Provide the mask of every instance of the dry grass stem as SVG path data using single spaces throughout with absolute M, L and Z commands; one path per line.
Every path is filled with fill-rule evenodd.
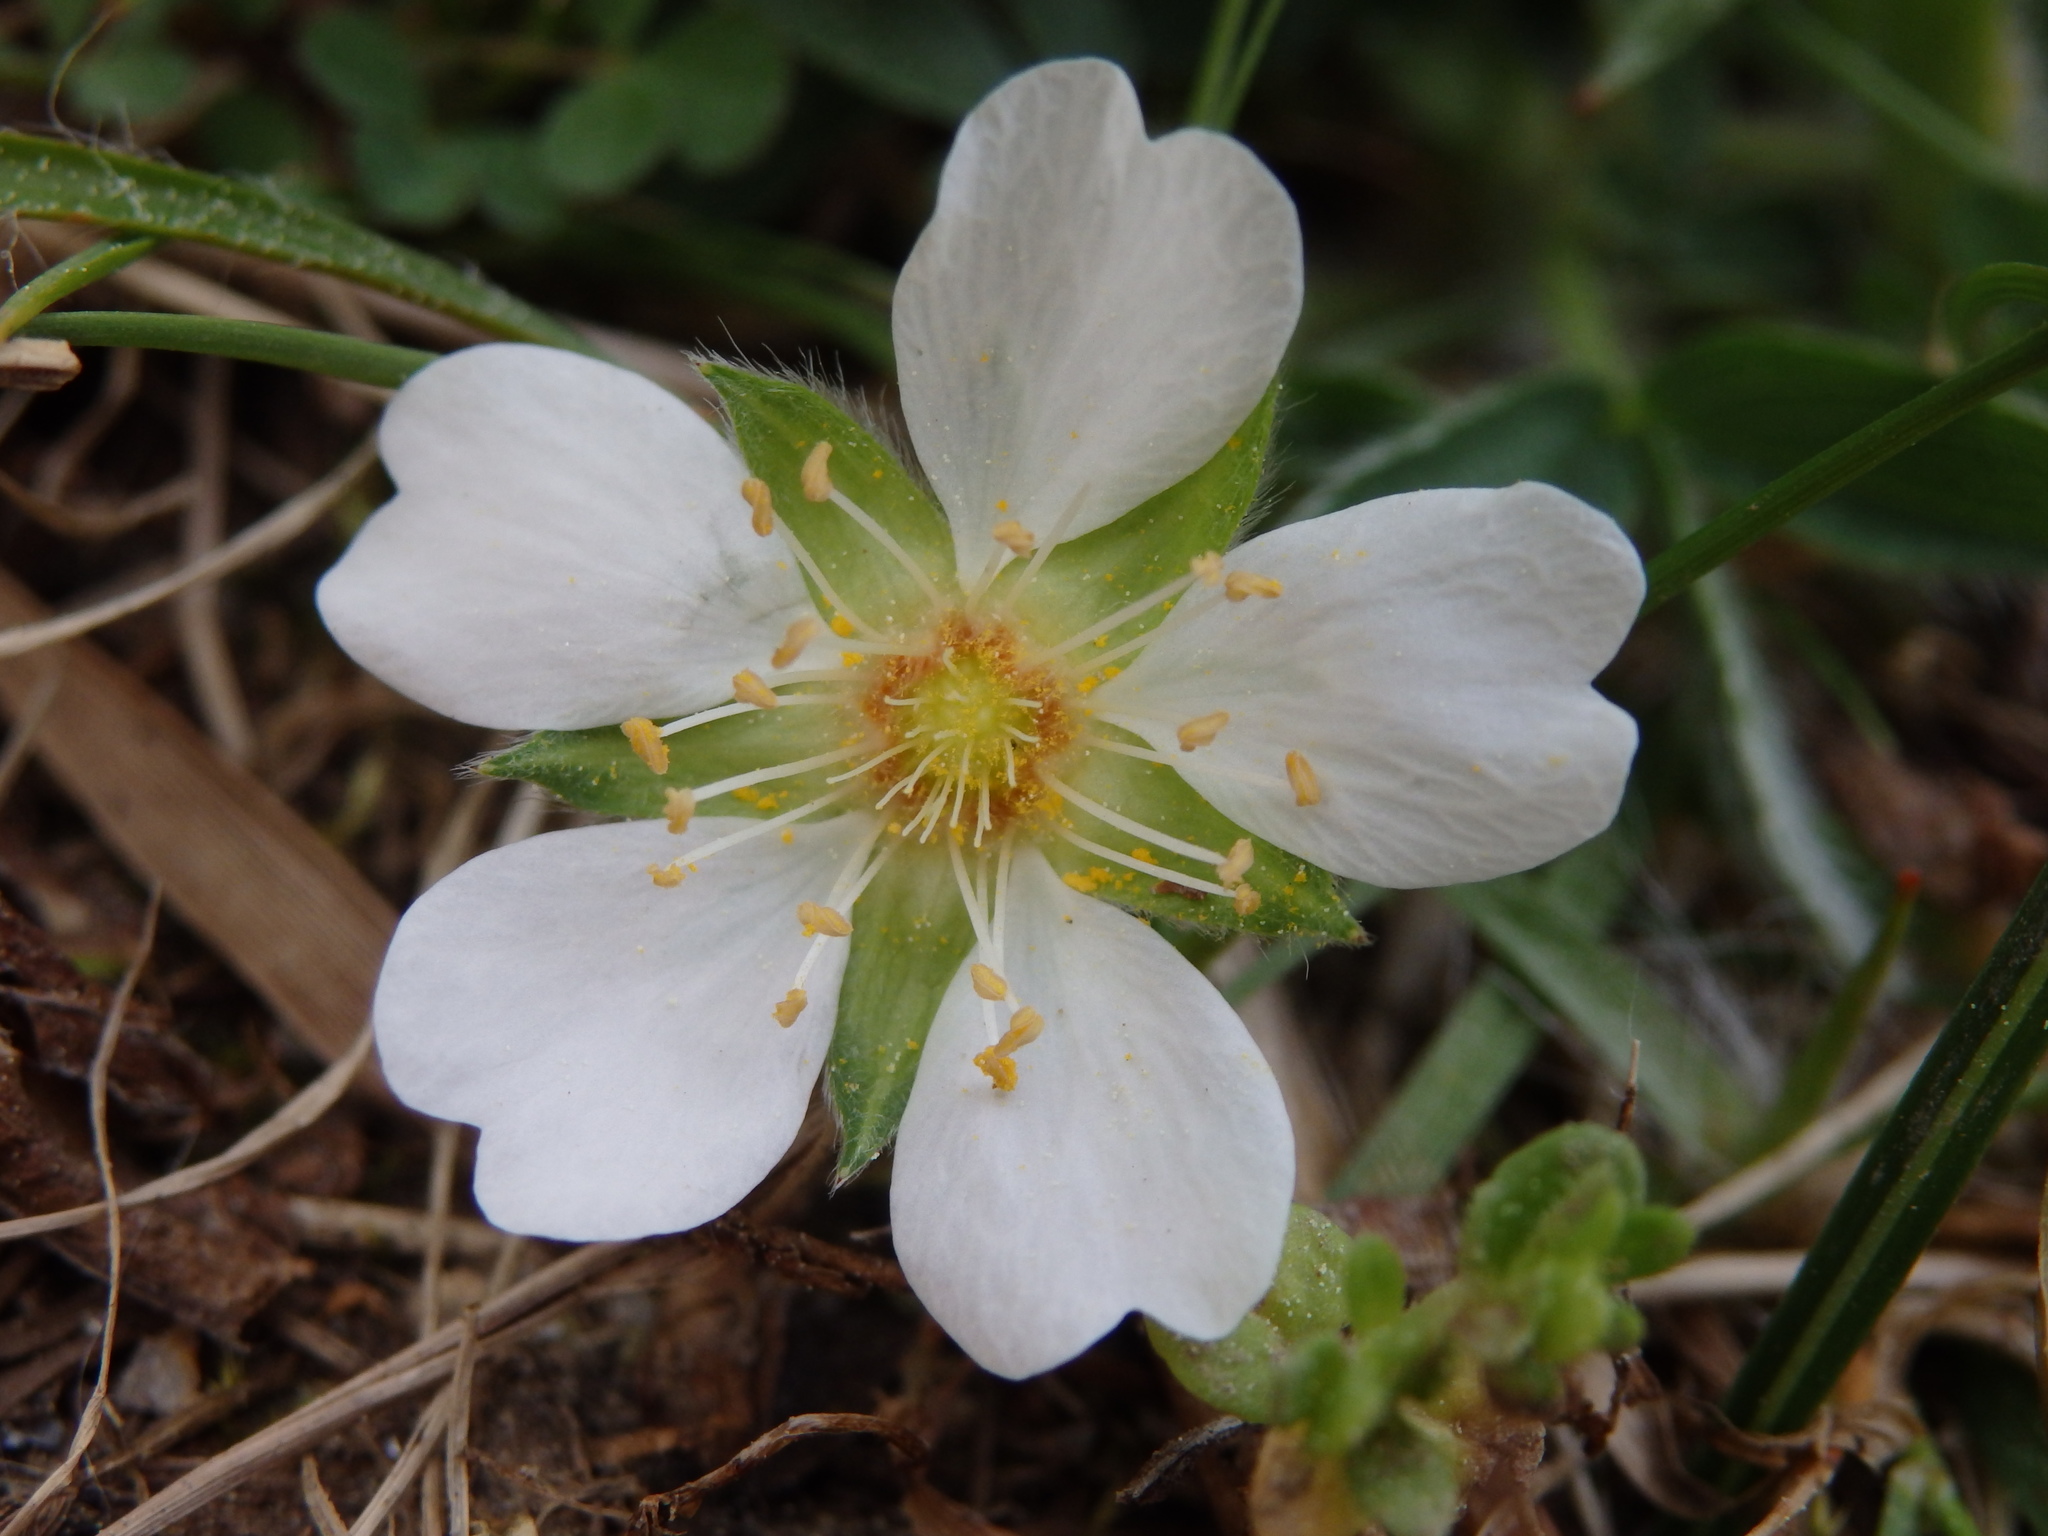
M 314 1196 L 289 1196 L 285 1210 L 299 1241 L 310 1246 L 330 1249 L 379 1250 L 398 1253 L 424 1253 L 428 1246 L 430 1221 L 424 1213 L 400 1207 Z M 497 1263 L 509 1244 L 519 1241 L 475 1218 L 449 1216 L 444 1227 L 444 1255 L 474 1263 Z
M 1697 1256 L 1659 1274 L 1632 1282 L 1627 1289 L 1632 1300 L 1642 1305 L 1774 1297 L 1787 1290 L 1806 1254 L 1797 1250 L 1713 1253 Z M 1943 1291 L 1966 1286 L 2031 1292 L 2036 1286 L 2035 1267 L 1964 1252 L 1930 1250 L 1918 1260 L 1905 1283 L 1908 1290 Z
M 419 1418 L 397 1461 L 369 1503 L 348 1530 L 348 1536 L 375 1536 L 427 1465 L 429 1457 L 437 1447 L 447 1427 L 451 1393 L 445 1387 L 430 1402 Z
M 466 1308 L 460 1321 L 462 1329 L 451 1386 L 450 1416 L 445 1445 L 445 1477 L 449 1531 L 465 1536 L 470 1529 L 470 1501 L 469 1444 L 477 1339 L 476 1324 L 477 1308 Z
M 302 1494 L 307 1512 L 313 1523 L 317 1536 L 347 1536 L 347 1528 L 322 1481 L 315 1457 L 308 1453 L 300 1462 Z
M 455 1169 L 460 1146 L 461 1126 L 441 1120 L 433 1125 L 422 1269 L 418 1291 L 419 1335 L 424 1338 L 440 1324 L 439 1295 Z
M 189 583 L 177 596 L 174 613 L 188 681 L 203 720 L 222 751 L 236 763 L 249 763 L 256 741 L 221 615 L 217 581 Z M 226 533 L 231 417 L 229 395 L 232 367 L 224 358 L 202 356 L 194 360 L 194 381 L 189 400 L 189 436 L 192 444 L 191 493 L 183 514 L 181 556 L 187 568 L 220 548 Z

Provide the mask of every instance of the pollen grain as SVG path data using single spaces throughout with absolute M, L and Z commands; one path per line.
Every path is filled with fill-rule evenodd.
M 634 753 L 650 771 L 658 776 L 667 773 L 670 760 L 669 748 L 653 721 L 645 717 L 635 717 L 622 722 L 620 728 Z

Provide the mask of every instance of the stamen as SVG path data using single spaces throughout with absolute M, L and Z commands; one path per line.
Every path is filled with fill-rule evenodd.
M 1283 591 L 1283 585 L 1277 580 L 1240 570 L 1231 572 L 1224 582 L 1224 591 L 1226 599 L 1233 603 L 1240 602 L 1254 596 L 1269 599 L 1279 598 Z
M 1239 916 L 1250 916 L 1258 910 L 1262 903 L 1259 893 L 1248 884 L 1238 884 L 1233 894 L 1233 908 Z
M 653 864 L 647 865 L 647 872 L 655 885 L 664 889 L 678 887 L 685 879 L 685 871 L 680 861 L 675 861 L 664 867 Z
M 998 1041 L 973 1058 L 974 1065 L 987 1075 L 996 1089 L 1005 1092 L 1013 1091 L 1018 1081 L 1013 1052 L 1035 1041 L 1044 1031 L 1044 1019 L 1038 1011 L 1027 1006 L 1018 1009 L 1012 1016 L 1009 1027 Z
M 1012 788 L 1016 787 L 1016 777 L 1014 753 L 1011 741 L 1007 737 L 1002 740 L 1006 781 L 1007 785 Z
M 983 835 L 992 827 L 989 786 L 985 779 L 979 786 L 979 811 L 974 840 L 976 848 L 981 848 Z
M 1078 739 L 1090 749 L 1106 751 L 1170 767 L 1180 767 L 1177 759 L 1149 749 L 1090 734 L 1084 734 Z M 1229 778 L 1270 788 L 1286 788 L 1285 782 L 1277 777 L 1205 762 L 1199 771 L 1210 776 Z M 1106 723 L 1121 724 L 1128 720 L 1144 720 L 1144 717 L 1120 713 L 1099 716 Z
M 839 783 L 849 779 L 856 778 L 878 766 L 889 759 L 911 749 L 912 742 L 906 741 L 846 772 L 828 777 L 826 783 Z
M 740 491 L 752 510 L 751 526 L 755 534 L 762 537 L 769 537 L 774 531 L 775 515 L 770 488 L 764 480 L 750 476 L 741 483 Z
M 1206 586 L 1213 588 L 1222 584 L 1224 577 L 1224 564 L 1222 555 L 1214 550 L 1194 557 L 1190 561 L 1191 574 Z
M 743 670 L 733 676 L 732 686 L 735 699 L 764 710 L 778 707 L 782 702 L 752 670 Z
M 1036 536 L 1015 519 L 1007 519 L 996 524 L 990 531 L 994 540 L 1013 555 L 1021 557 L 1032 552 L 1037 543 Z
M 861 631 L 871 640 L 881 639 L 879 631 L 861 619 L 837 593 L 807 550 L 789 530 L 785 522 L 783 529 L 785 540 L 803 570 L 837 616 L 832 626 L 835 634 L 841 633 L 841 621 L 851 628 Z
M 772 655 L 771 664 L 775 670 L 784 670 L 794 663 L 813 640 L 825 632 L 823 623 L 813 615 L 804 615 L 795 620 L 788 626 L 781 644 Z
M 634 753 L 653 774 L 660 776 L 668 771 L 670 754 L 661 732 L 650 718 L 635 717 L 622 722 L 620 728 Z
M 1177 739 L 1182 752 L 1190 752 L 1212 743 L 1231 719 L 1228 711 L 1219 710 L 1190 720 L 1178 727 Z
M 1241 838 L 1234 843 L 1229 855 L 1216 869 L 1218 881 L 1227 886 L 1236 887 L 1253 865 L 1255 856 L 1252 842 L 1247 838 Z
M 699 847 L 686 856 L 693 867 L 712 855 L 743 842 L 775 830 L 815 811 L 845 798 L 850 791 L 838 790 L 771 818 L 765 819 Z
M 1044 541 L 1037 546 L 1026 569 L 1010 593 L 1008 601 L 1012 603 L 1032 582 L 1053 549 L 1059 544 L 1067 528 L 1077 515 L 1091 486 L 1084 483 L 1075 493 L 1064 510 L 1055 521 Z
M 781 778 L 790 777 L 821 767 L 848 760 L 865 750 L 864 745 L 839 749 L 812 757 L 732 776 L 709 784 L 694 787 L 694 794 L 700 802 L 730 791 Z
M 1183 857 L 1211 866 L 1223 862 L 1225 854 L 1185 842 L 1124 816 L 1080 794 L 1048 773 L 1041 773 L 1041 780 L 1062 798 L 1098 820 L 1139 837 L 1152 841 Z
M 877 811 L 887 804 L 896 794 L 913 788 L 926 769 L 945 750 L 941 747 L 934 749 L 918 763 L 911 773 L 900 780 L 888 790 L 876 804 Z
M 1234 896 L 1230 888 L 1165 868 L 1157 863 L 1141 860 L 1085 838 L 1065 827 L 1055 826 L 1054 831 L 1066 841 L 1086 851 L 1136 871 L 1157 877 L 1169 877 L 1174 883 L 1211 895 L 1227 898 Z
M 803 989 L 792 987 L 782 1001 L 773 1006 L 772 1014 L 776 1022 L 784 1028 L 791 1027 L 807 1006 L 807 995 Z
M 1299 751 L 1289 750 L 1284 760 L 1288 782 L 1294 793 L 1297 806 L 1305 807 L 1320 804 L 1322 796 L 1318 778 L 1307 758 Z
M 1193 575 L 1174 579 L 1137 600 L 1117 610 L 1098 622 L 1062 641 L 1051 649 L 1050 654 L 1056 657 L 1089 643 L 1150 611 L 1154 607 L 1170 600 L 1188 588 L 1197 578 Z
M 686 788 L 667 788 L 665 792 L 664 813 L 668 832 L 679 835 L 686 831 L 695 810 L 696 798 L 692 791 Z
M 689 728 L 753 711 L 758 707 L 748 703 L 735 702 L 708 709 L 670 722 L 659 729 L 659 734 L 664 738 Z M 822 703 L 839 703 L 844 696 L 843 691 L 839 693 L 814 693 L 777 696 L 778 704 L 783 706 Z
M 843 914 L 831 907 L 808 901 L 801 901 L 797 908 L 797 916 L 806 936 L 819 935 L 847 938 L 853 931 L 851 923 Z
M 816 504 L 831 500 L 834 488 L 828 467 L 833 445 L 828 441 L 820 441 L 809 452 L 801 468 L 800 477 L 802 492 L 806 499 Z
M 1008 996 L 1008 987 L 1006 981 L 986 964 L 976 962 L 969 968 L 972 987 L 977 996 L 985 1000 L 1000 1001 Z

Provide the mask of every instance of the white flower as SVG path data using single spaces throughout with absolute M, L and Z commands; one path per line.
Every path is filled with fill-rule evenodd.
M 1157 567 L 1122 515 L 1234 451 L 1266 392 L 1299 311 L 1300 241 L 1287 196 L 1239 144 L 1199 130 L 1148 142 L 1129 83 L 1108 64 L 1067 61 L 1015 77 L 968 117 L 897 293 L 895 324 L 909 432 L 952 528 L 919 541 L 921 493 L 849 428 L 795 471 L 752 467 L 683 404 L 629 373 L 567 353 L 502 344 L 463 351 L 419 373 L 388 407 L 381 444 L 398 490 L 320 586 L 322 615 L 351 655 L 399 689 L 463 721 L 514 729 L 627 728 L 543 741 L 612 754 L 586 776 L 592 795 L 633 792 L 659 816 L 551 834 L 474 859 L 414 904 L 395 937 L 375 1001 L 380 1050 L 394 1090 L 427 1113 L 480 1125 L 476 1195 L 497 1224 L 559 1239 L 618 1238 L 696 1226 L 739 1201 L 790 1145 L 832 1044 L 850 952 L 902 963 L 902 1020 L 864 983 L 860 1028 L 907 1036 L 890 1061 L 915 1074 L 898 1133 L 891 1196 L 895 1250 L 930 1312 L 987 1368 L 1018 1377 L 1065 1361 L 1137 1308 L 1196 1338 L 1225 1334 L 1270 1283 L 1288 1213 L 1293 1144 L 1276 1085 L 1234 1012 L 1147 923 L 1086 893 L 1279 931 L 1330 887 L 1307 863 L 1395 887 L 1484 879 L 1550 859 L 1609 823 L 1635 747 L 1633 723 L 1589 687 L 1631 624 L 1643 587 L 1635 552 L 1606 516 L 1544 485 L 1398 495 Z M 971 928 L 973 954 L 914 957 L 912 935 Z M 1144 526 L 1162 549 L 1193 526 L 1177 511 Z M 1153 571 L 1127 604 L 1104 582 Z

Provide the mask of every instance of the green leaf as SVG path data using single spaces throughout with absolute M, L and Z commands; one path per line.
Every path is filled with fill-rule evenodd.
M 252 88 L 228 92 L 210 107 L 194 129 L 194 142 L 207 163 L 217 168 L 249 175 L 261 175 L 314 164 L 318 146 L 310 127 L 300 113 L 274 92 Z
M 1390 1536 L 1442 1536 L 1456 1518 L 1462 1503 L 1463 1446 L 1453 1431 L 1413 1405 L 1404 1405 L 1393 1421 L 1347 1458 L 1346 1475 L 1355 1502 Z
M 300 31 L 297 53 L 300 65 L 332 102 L 357 123 L 409 127 L 423 126 L 427 116 L 426 86 L 408 45 L 387 16 L 349 6 L 317 11 Z
M 476 203 L 479 167 L 460 141 L 419 125 L 368 121 L 355 131 L 350 143 L 359 189 L 373 214 L 386 221 L 419 229 L 442 228 L 464 215 Z
M 476 768 L 488 776 L 533 782 L 578 808 L 602 815 L 647 819 L 664 815 L 666 788 L 692 788 L 762 768 L 824 754 L 839 745 L 844 716 L 831 706 L 787 705 L 775 709 L 753 711 L 694 726 L 666 739 L 670 754 L 667 772 L 658 776 L 633 753 L 621 728 L 612 726 L 572 731 L 542 731 L 481 761 Z M 699 814 L 742 817 L 771 815 L 827 793 L 826 778 L 835 768 L 825 767 L 705 799 L 697 808 Z
M 967 0 L 747 0 L 750 8 L 769 22 L 813 62 L 887 104 L 947 125 L 958 119 L 1016 65 L 988 20 Z
M 1542 481 L 1565 489 L 1608 511 L 1625 524 L 1632 520 L 1641 495 L 1639 456 L 1633 444 L 1614 429 L 1612 404 L 1602 383 L 1574 373 L 1539 374 L 1481 392 L 1392 435 L 1374 440 L 1332 463 L 1286 518 L 1295 521 L 1399 492 L 1429 488 L 1504 486 L 1520 480 Z
M 769 484 L 776 512 L 815 561 L 832 588 L 862 620 L 884 632 L 907 632 L 925 620 L 931 606 L 914 580 L 875 539 L 835 505 L 806 501 L 801 488 L 801 468 L 817 442 L 833 443 L 829 467 L 834 483 L 898 541 L 942 593 L 956 592 L 953 538 L 943 513 L 888 449 L 841 409 L 800 383 L 714 364 L 703 370 L 726 406 L 738 448 L 751 473 Z M 834 606 L 821 600 L 821 612 Z
M 1647 1181 L 1640 1155 L 1626 1135 L 1588 1122 L 1573 1122 L 1553 1129 L 1510 1154 L 1474 1193 L 1465 1211 L 1460 1247 L 1460 1271 L 1501 1279 L 1530 1259 L 1550 1256 L 1563 1230 L 1586 1215 L 1606 1190 L 1623 1202 L 1612 1218 L 1615 1232 L 1628 1208 L 1643 1204 Z M 1598 1241 L 1597 1252 L 1604 1255 L 1612 1233 Z
M 1193 557 L 1228 548 L 1255 500 L 1273 429 L 1277 384 L 1202 468 L 1107 525 L 1056 547 L 1015 607 L 1020 617 L 1039 634 L 1055 637 L 1076 633 L 1186 573 Z M 1166 616 L 1163 605 L 1103 636 L 1097 645 L 1103 649 L 1148 631 Z M 1022 573 L 1021 563 L 1010 566 L 991 588 L 995 601 L 1011 590 Z
M 1590 107 L 1601 106 L 1653 76 L 1682 55 L 1739 8 L 1745 0 L 1635 0 L 1623 10 L 1593 72 L 1582 89 L 1581 100 Z
M 826 1087 L 842 1136 L 834 1177 L 841 1184 L 856 1175 L 891 1143 L 902 1118 L 925 1039 L 948 985 L 973 946 L 973 929 L 943 849 L 903 843 L 849 914 L 853 927 L 826 1070 Z
M 272 191 L 222 177 L 170 167 L 142 158 L 10 132 L 0 132 L 0 203 L 20 217 L 91 223 L 132 235 L 150 234 L 198 242 L 343 277 L 448 314 L 500 336 L 587 351 L 591 348 L 574 331 L 489 284 L 329 214 L 284 199 Z
M 1362 1143 L 1331 1182 L 1330 1197 L 1423 1195 L 1439 1186 L 1469 1142 L 1489 1123 L 1496 1107 L 1543 1042 L 1543 1029 L 1503 987 L 1500 973 L 1485 970 L 1451 1010 Z
M 1304 968 L 1313 957 L 1334 942 L 1317 935 L 1298 935 L 1266 946 L 1261 954 L 1234 975 L 1219 983 L 1219 990 L 1228 1002 L 1236 1004 L 1298 969 Z M 1338 887 L 1347 909 L 1356 917 L 1362 917 L 1389 894 L 1384 890 L 1362 881 L 1339 879 Z
M 1792 529 L 1798 536 L 1862 560 L 1913 571 L 2048 569 L 2048 424 L 2033 407 L 2003 399 L 1980 407 L 1865 473 L 1832 501 L 1807 512 Z M 1742 326 L 1706 338 L 1672 353 L 1650 381 L 1650 401 L 1708 464 L 1751 486 L 1802 465 L 1897 407 L 1922 403 L 1938 381 L 1911 360 L 1866 341 L 1787 326 Z
M 657 79 L 645 69 L 624 68 L 591 79 L 561 94 L 551 106 L 542 129 L 540 162 L 551 183 L 567 194 L 589 197 L 607 197 L 633 186 L 652 168 L 662 151 L 667 108 Z
M 759 155 L 785 117 L 795 76 L 791 61 L 775 33 L 745 11 L 706 6 L 678 23 L 663 35 L 640 63 L 659 89 L 664 107 L 664 139 L 688 169 L 713 176 L 737 169 Z
M 485 130 L 466 135 L 468 151 L 474 163 L 481 207 L 496 225 L 519 237 L 535 240 L 553 236 L 565 224 L 566 208 L 541 171 L 539 146 L 534 137 L 516 130 Z
M 1388 1241 L 1376 1233 L 1366 1232 L 1355 1238 L 1344 1261 L 1344 1297 L 1347 1320 L 1354 1332 L 1360 1334 L 1390 1323 L 1400 1316 L 1406 1301 L 1406 1273 L 1399 1254 Z
M 1072 887 L 1137 913 L 1202 927 L 1276 935 L 1311 933 L 1340 942 L 1357 943 L 1363 936 L 1332 875 L 1247 832 L 1211 806 L 1170 767 L 1107 752 L 1086 749 L 1062 770 L 1063 779 L 1085 796 L 1149 826 L 1165 828 L 1187 843 L 1225 853 L 1242 837 L 1252 841 L 1255 861 L 1243 879 L 1262 897 L 1256 912 L 1240 918 L 1230 900 L 1189 889 L 1158 891 L 1154 887 L 1186 874 L 1215 883 L 1214 867 L 1199 864 L 1097 820 L 1085 811 L 1067 804 L 1058 814 L 1061 823 L 1089 840 L 1144 861 L 1134 850 L 1144 847 L 1157 864 L 1157 874 L 1142 873 L 1061 840 L 1047 840 L 1042 849 L 1055 871 Z
M 1633 1280 L 1671 1268 L 1689 1255 L 1698 1234 L 1682 1212 L 1669 1206 L 1651 1205 L 1629 1211 L 1614 1245 L 1616 1268 L 1612 1278 L 1618 1281 Z
M 2048 1049 L 2048 871 L 2036 882 L 1869 1149 L 1810 1249 L 1786 1295 L 1747 1356 L 1724 1407 L 1740 1427 L 1766 1433 L 1789 1433 L 1807 1423 L 1893 1298 Z
M 184 101 L 197 79 L 198 69 L 191 57 L 153 32 L 122 29 L 76 62 L 66 81 L 66 95 L 77 109 L 94 118 L 124 124 L 156 118 L 172 112 Z

